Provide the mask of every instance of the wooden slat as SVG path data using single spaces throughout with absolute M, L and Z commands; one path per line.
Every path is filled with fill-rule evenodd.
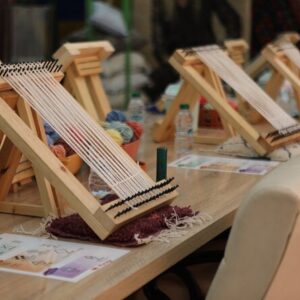
M 99 116 L 100 120 L 105 120 L 105 119 L 107 115 L 111 110 L 111 106 L 110 105 L 109 100 L 105 92 L 101 81 L 99 75 L 92 75 L 87 78 L 87 82 L 89 90 L 93 99 L 94 106 L 95 106 Z
M 81 77 L 77 76 L 73 70 L 74 69 L 70 67 L 67 71 L 67 75 L 69 79 L 70 84 L 74 93 L 75 97 L 78 101 L 94 120 L 99 121 L 99 119 L 96 108 L 95 106 L 85 79 Z
M 206 67 L 205 70 L 205 79 L 207 80 L 220 96 L 220 99 L 223 99 L 225 105 L 227 105 L 227 96 L 226 96 L 224 91 L 220 80 L 212 70 Z M 222 125 L 224 129 L 225 133 L 228 137 L 233 136 L 235 135 L 234 130 L 230 124 L 220 116 Z
M 12 181 L 11 184 L 14 184 L 35 176 L 35 174 L 31 166 L 31 164 L 29 169 L 26 169 L 19 172 L 17 171 L 14 176 Z
M 0 158 L 1 156 L 0 165 L 0 201 L 4 201 L 10 189 L 11 184 L 15 175 L 22 154 L 14 145 L 9 138 L 6 138 L 3 145 L 0 150 Z
M 3 201 L 4 202 L 0 202 L 0 212 L 3 213 L 8 213 L 22 215 L 32 216 L 39 217 L 43 217 L 44 215 L 44 211 L 42 205 L 30 204 L 17 203 L 13 202 Z

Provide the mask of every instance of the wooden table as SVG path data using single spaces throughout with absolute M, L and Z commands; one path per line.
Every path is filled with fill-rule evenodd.
M 188 255 L 226 229 L 231 226 L 235 212 L 243 198 L 254 184 L 261 179 L 261 176 L 241 175 L 226 173 L 211 172 L 177 169 L 171 168 L 167 171 L 169 176 L 175 176 L 176 180 L 180 185 L 179 196 L 174 203 L 180 206 L 185 206 L 189 205 L 195 210 L 203 211 L 211 216 L 212 220 L 201 225 L 194 226 L 186 235 L 179 238 L 171 239 L 169 243 L 155 242 L 131 250 L 128 254 L 76 284 L 30 276 L 25 276 L 9 273 L 0 272 L 0 299 L 56 299 L 119 299 L 128 296 L 156 276 L 164 271 L 184 257 Z M 0 232 L 11 232 L 15 225 L 22 223 L 27 227 L 38 226 L 40 219 L 13 215 L 1 214 L 0 219 Z M 153 144 L 148 132 L 143 148 L 150 176 L 155 177 L 155 150 L 157 145 Z M 9 197 L 21 199 L 30 197 L 34 200 L 38 198 L 35 189 L 28 189 L 23 192 Z M 172 143 L 168 143 L 169 150 L 169 159 L 173 159 L 172 148 Z M 195 151 L 206 149 L 203 147 L 195 146 Z

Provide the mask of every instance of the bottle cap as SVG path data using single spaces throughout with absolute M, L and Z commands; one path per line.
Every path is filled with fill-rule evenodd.
M 180 109 L 183 110 L 188 110 L 189 108 L 189 104 L 185 103 L 181 103 L 183 104 L 180 104 Z
M 141 97 L 141 93 L 138 91 L 133 91 L 131 95 L 132 98 L 137 98 Z

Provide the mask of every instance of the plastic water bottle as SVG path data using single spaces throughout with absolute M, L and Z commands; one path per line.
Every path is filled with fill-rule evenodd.
M 145 110 L 144 103 L 139 92 L 135 91 L 137 92 L 133 92 L 132 95 L 128 108 L 128 118 L 129 120 L 141 123 L 142 125 L 144 124 L 145 114 Z
M 192 130 L 193 122 L 193 118 L 191 113 L 189 110 L 189 105 L 187 104 L 180 104 L 180 109 L 176 117 L 175 122 L 176 131 L 175 136 L 175 154 L 177 157 L 182 155 L 192 150 L 193 138 L 193 128 Z

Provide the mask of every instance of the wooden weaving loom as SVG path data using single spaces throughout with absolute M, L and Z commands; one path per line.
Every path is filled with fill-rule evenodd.
M 101 69 L 101 63 L 113 53 L 114 49 L 110 43 L 106 41 L 98 41 L 96 42 L 72 43 L 67 43 L 54 53 L 53 57 L 59 60 L 63 70 L 67 76 L 64 81 L 64 85 L 67 90 L 74 95 L 77 100 L 96 121 L 105 120 L 106 115 L 111 111 L 110 104 L 102 85 L 100 77 Z M 18 186 L 31 182 L 35 174 L 30 162 L 23 156 L 22 156 L 14 177 L 12 183 L 12 190 L 17 192 Z M 24 105 L 26 107 L 22 109 L 22 119 L 25 120 L 34 131 L 38 131 L 41 139 L 46 141 L 43 125 L 36 114 L 21 100 L 18 106 Z M 36 119 L 39 121 L 32 122 Z
M 157 122 L 153 130 L 153 138 L 155 142 L 161 142 L 166 140 L 173 135 L 175 130 L 174 125 L 174 121 L 179 109 L 180 103 L 188 103 L 191 110 L 191 112 L 202 94 L 192 87 L 189 81 L 185 79 L 182 73 L 178 68 L 178 64 L 173 54 L 169 61 L 172 66 L 176 69 L 183 78 L 183 84 L 178 94 L 173 101 L 171 106 L 164 119 Z M 221 117 L 221 121 L 224 129 L 203 129 L 199 128 L 198 132 L 194 135 L 194 141 L 205 144 L 220 144 L 230 137 L 234 135 L 234 131 L 231 125 L 230 125 Z M 224 43 L 228 55 L 237 65 L 241 66 L 244 64 L 245 54 L 248 49 L 247 43 L 243 40 L 229 40 Z M 207 68 L 202 74 L 208 82 L 210 82 L 218 92 L 225 102 L 228 100 L 223 90 L 222 84 L 219 78 Z
M 267 60 L 263 55 L 259 54 L 252 62 L 247 65 L 245 69 L 248 75 L 253 78 L 257 78 L 257 76 L 258 76 L 269 67 L 269 64 Z M 282 42 L 290 42 L 294 44 L 296 44 L 300 39 L 300 35 L 296 32 L 287 32 L 279 35 L 271 44 L 276 44 Z
M 291 71 L 286 70 L 290 68 L 291 64 L 286 56 L 282 52 L 275 49 L 276 45 L 279 45 L 283 43 L 289 43 L 296 44 L 300 39 L 300 35 L 295 32 L 289 32 L 279 35 L 275 41 L 266 46 L 256 58 L 250 64 L 246 66 L 246 71 L 252 78 L 256 79 L 260 75 L 267 70 L 271 70 L 271 76 L 265 87 L 265 91 L 271 98 L 275 100 L 278 95 L 280 89 L 282 85 L 284 78 L 289 79 Z M 246 103 L 244 102 L 245 106 L 242 106 L 241 112 L 251 123 L 255 124 L 260 122 L 263 120 L 262 116 L 253 109 Z M 299 107 L 300 100 L 298 100 L 299 94 L 297 85 L 293 85 L 295 91 L 295 95 L 297 98 L 297 106 Z M 286 67 L 282 65 L 285 63 Z
M 237 132 L 249 143 L 258 154 L 263 155 L 282 145 L 300 139 L 300 125 L 279 107 L 264 91 L 260 89 L 252 79 L 238 66 L 217 46 L 209 46 L 207 47 L 201 47 L 185 50 L 177 50 L 174 54 L 171 59 L 172 64 L 184 79 L 183 89 L 181 91 L 185 95 L 189 94 L 193 96 L 193 101 L 199 97 L 199 95 L 203 95 L 213 107 L 217 110 L 225 124 L 228 135 Z M 219 79 L 223 80 L 239 94 L 265 118 L 274 129 L 270 132 L 259 132 L 228 104 L 221 84 Z M 184 99 L 191 99 L 186 97 Z
M 64 166 L 49 149 L 24 122 L 15 112 L 8 101 L 0 98 L 0 129 L 5 135 L 7 140 L 14 144 L 32 163 L 35 170 L 65 198 L 71 208 L 77 212 L 101 239 L 105 239 L 110 233 L 127 222 L 161 205 L 170 203 L 177 194 L 176 190 L 177 186 L 170 185 L 173 178 L 160 181 L 156 183 L 144 172 L 139 167 L 88 114 L 60 84 L 53 76 L 61 74 L 55 73 L 60 67 L 50 62 L 33 63 L 8 65 L 2 64 L 0 68 L 0 88 L 6 87 L 12 89 L 28 103 L 45 120 L 55 129 L 58 133 L 113 191 L 119 198 L 102 206 L 91 194 Z M 6 176 L 7 168 L 0 170 L 0 180 Z M 54 201 L 49 210 L 58 213 Z M 5 154 L 2 147 L 0 152 L 2 158 Z
M 262 52 L 263 57 L 265 58 L 272 68 L 272 75 L 267 87 L 268 88 L 268 92 L 274 99 L 278 94 L 280 89 L 285 79 L 291 83 L 293 89 L 296 102 L 299 113 L 300 111 L 300 81 L 299 77 L 300 73 L 300 52 L 293 43 L 283 41 L 275 44 L 270 44 L 265 47 Z
M 101 121 L 105 120 L 106 116 L 111 110 L 110 104 L 104 89 L 100 78 L 101 68 L 101 63 L 111 55 L 114 51 L 113 46 L 107 41 L 98 41 L 96 42 L 72 43 L 66 43 L 54 53 L 53 58 L 58 59 L 60 64 L 63 66 L 62 70 L 66 75 L 64 82 L 65 87 L 91 116 L 97 121 Z

